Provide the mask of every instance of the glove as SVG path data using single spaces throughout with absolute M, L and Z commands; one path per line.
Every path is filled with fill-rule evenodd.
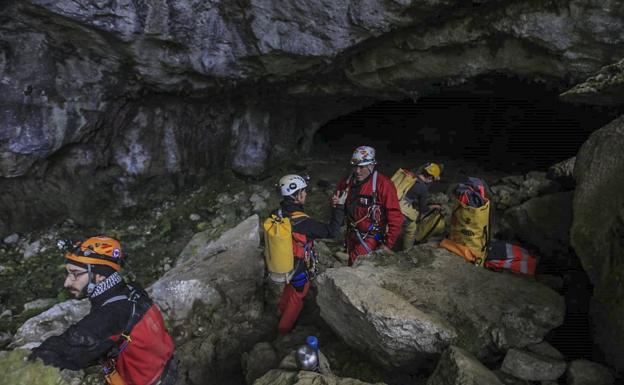
M 332 202 L 333 206 L 342 205 L 344 205 L 346 201 L 347 195 L 347 191 L 345 190 L 341 190 L 343 191 L 337 191 L 332 197 Z

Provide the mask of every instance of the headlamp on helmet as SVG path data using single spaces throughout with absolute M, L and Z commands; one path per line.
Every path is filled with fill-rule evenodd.
M 65 257 L 69 263 L 75 263 L 83 265 L 100 265 L 109 267 L 116 271 L 120 270 L 123 263 L 124 256 L 122 252 L 120 242 L 112 238 L 104 236 L 97 236 L 86 239 L 84 242 L 78 242 L 71 246 L 67 247 L 68 241 L 59 241 L 57 245 L 66 249 Z

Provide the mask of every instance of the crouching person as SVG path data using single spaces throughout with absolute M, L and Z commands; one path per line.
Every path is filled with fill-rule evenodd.
M 300 176 L 291 174 L 281 178 L 278 183 L 279 192 L 283 198 L 277 211 L 272 214 L 273 217 L 288 218 L 291 226 L 293 256 L 294 260 L 294 270 L 289 274 L 289 279 L 283 290 L 278 304 L 277 313 L 280 318 L 278 329 L 279 334 L 288 333 L 293 327 L 303 307 L 303 300 L 309 292 L 310 282 L 316 274 L 316 263 L 317 257 L 314 245 L 314 240 L 320 238 L 333 238 L 338 234 L 344 218 L 344 201 L 347 195 L 333 196 L 334 206 L 332 217 L 329 223 L 322 223 L 309 217 L 304 211 L 307 194 L 307 180 Z
M 67 275 L 63 285 L 74 298 L 88 298 L 91 303 L 90 312 L 77 323 L 71 326 L 61 335 L 48 338 L 38 347 L 33 350 L 29 359 L 39 358 L 46 364 L 63 369 L 78 370 L 100 363 L 108 383 L 115 385 L 170 385 L 175 383 L 177 376 L 177 360 L 174 356 L 174 342 L 166 330 L 160 311 L 143 290 L 126 284 L 119 273 L 124 257 L 120 244 L 117 240 L 103 236 L 96 236 L 70 246 L 65 254 Z

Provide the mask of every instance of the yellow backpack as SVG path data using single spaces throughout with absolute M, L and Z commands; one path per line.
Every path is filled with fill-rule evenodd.
M 285 281 L 288 275 L 294 268 L 294 257 L 291 218 L 295 219 L 309 216 L 302 212 L 294 212 L 290 216 L 284 216 L 281 209 L 271 215 L 263 223 L 265 246 L 265 260 L 267 267 L 272 279 L 278 281 Z
M 415 221 L 418 217 L 418 211 L 413 207 L 411 203 L 405 200 L 404 198 L 406 194 L 416 181 L 416 175 L 409 171 L 402 168 L 399 168 L 394 174 L 391 179 L 397 191 L 397 194 L 401 211 L 406 217 L 413 221 Z
M 426 215 L 422 218 L 418 224 L 417 230 L 415 238 L 415 242 L 418 243 L 422 242 L 430 236 L 439 235 L 443 233 L 446 227 L 446 223 L 444 217 L 440 211 L 436 209 L 431 211 Z
M 471 207 L 455 199 L 455 208 L 452 213 L 449 238 L 455 242 L 469 247 L 473 252 L 476 257 L 474 263 L 478 265 L 483 265 L 486 254 L 486 248 L 489 241 L 489 225 L 490 203 L 489 199 L 482 207 Z

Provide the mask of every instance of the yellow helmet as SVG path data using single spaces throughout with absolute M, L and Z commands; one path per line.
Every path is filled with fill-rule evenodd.
M 436 163 L 429 162 L 423 166 L 424 171 L 428 174 L 432 176 L 433 176 L 434 180 L 439 180 L 442 170 L 442 166 Z

